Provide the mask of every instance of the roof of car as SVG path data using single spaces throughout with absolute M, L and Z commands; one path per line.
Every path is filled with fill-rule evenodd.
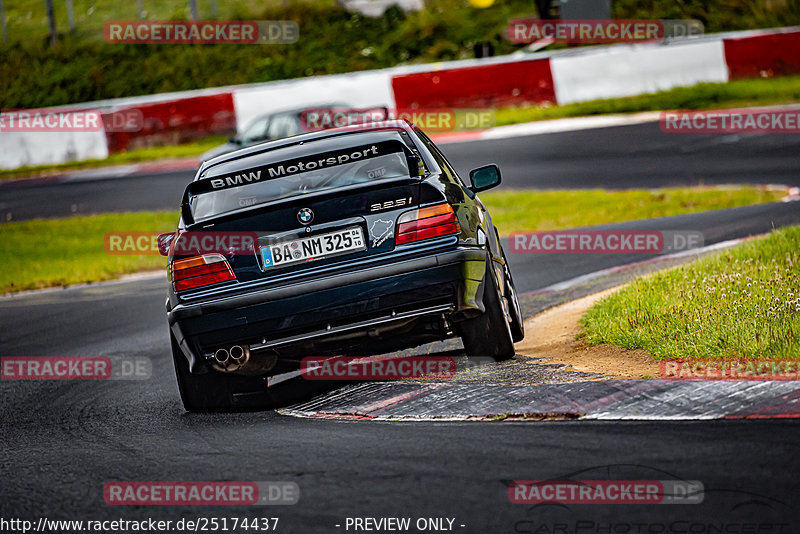
M 311 110 L 347 108 L 347 104 L 341 103 L 323 103 L 312 106 L 306 105 L 306 106 L 294 108 L 284 109 L 262 114 L 249 122 L 248 125 L 265 118 L 280 115 L 298 115 L 305 111 Z
M 217 156 L 202 163 L 199 170 L 199 177 L 210 168 L 220 164 L 248 157 L 253 155 L 272 151 L 277 149 L 302 143 L 310 142 L 347 134 L 356 134 L 391 130 L 413 132 L 413 125 L 405 119 L 397 119 L 372 123 L 368 125 L 356 125 L 327 129 L 272 141 L 257 144 Z

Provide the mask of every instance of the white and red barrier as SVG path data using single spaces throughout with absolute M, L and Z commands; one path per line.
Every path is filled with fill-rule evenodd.
M 534 59 L 527 60 L 443 69 L 393 76 L 392 81 L 395 107 L 403 109 L 452 107 L 459 108 L 493 108 L 505 107 L 522 103 L 556 103 L 556 97 L 549 59 Z
M 310 108 L 323 106 L 368 108 L 373 107 L 393 107 L 391 87 L 392 69 L 383 69 L 347 74 L 312 77 L 293 80 L 273 82 L 235 88 L 232 92 L 233 101 L 236 110 L 237 124 L 240 131 L 255 118 L 264 114 L 295 108 Z
M 123 115 L 123 111 L 135 110 L 137 115 L 135 124 L 128 128 L 123 127 L 117 131 L 107 128 L 106 132 L 109 152 L 118 152 L 140 147 L 182 143 L 210 135 L 227 133 L 236 130 L 236 117 L 232 94 L 227 92 L 211 95 L 193 96 L 172 101 L 142 104 L 131 108 L 125 107 L 104 113 L 104 117 Z
M 682 86 L 689 86 L 705 82 L 726 82 L 728 78 L 722 41 L 701 41 L 701 42 L 659 47 L 636 45 L 605 47 L 595 47 L 585 54 L 552 58 L 550 62 L 558 104 L 564 104 L 653 93 Z
M 0 169 L 12 169 L 29 166 L 46 165 L 71 161 L 79 161 L 91 159 L 105 159 L 109 154 L 106 134 L 102 131 L 80 132 L 0 132 Z
M 787 28 L 773 31 L 753 32 L 746 36 L 723 39 L 725 56 L 731 79 L 736 79 L 756 77 L 766 77 L 795 74 L 800 73 L 800 31 L 796 28 Z
M 648 93 L 705 82 L 725 82 L 732 79 L 800 74 L 800 27 L 717 34 L 665 43 L 626 44 L 589 47 L 552 52 L 448 62 L 254 84 L 87 103 L 72 107 L 100 109 L 104 114 L 134 110 L 141 112 L 141 129 L 120 131 L 61 133 L 0 132 L 0 168 L 98 158 L 114 152 L 142 146 L 187 141 L 204 135 L 233 133 L 260 115 L 276 111 L 333 104 L 356 107 L 421 108 L 483 108 L 538 104 L 564 104 Z

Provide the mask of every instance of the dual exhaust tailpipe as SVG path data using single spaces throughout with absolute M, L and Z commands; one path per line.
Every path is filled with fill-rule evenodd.
M 217 368 L 224 372 L 233 372 L 238 370 L 244 366 L 248 361 L 250 356 L 249 346 L 233 345 L 230 349 L 220 348 L 214 354 L 214 363 Z

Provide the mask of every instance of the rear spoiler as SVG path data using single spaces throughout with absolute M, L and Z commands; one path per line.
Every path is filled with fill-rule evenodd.
M 320 168 L 337 166 L 350 162 L 353 155 L 362 154 L 365 159 L 400 152 L 404 153 L 411 178 L 424 176 L 427 172 L 422 158 L 418 151 L 397 140 L 383 140 L 368 145 L 349 147 L 344 149 L 319 153 L 313 155 L 270 163 L 258 167 L 242 169 L 232 176 L 203 177 L 192 182 L 185 188 L 181 203 L 181 213 L 184 223 L 188 226 L 196 223 L 191 207 L 192 198 L 201 194 L 228 189 L 301 173 L 312 164 L 320 164 Z

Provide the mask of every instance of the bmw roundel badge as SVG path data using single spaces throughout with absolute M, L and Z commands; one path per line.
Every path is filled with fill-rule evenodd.
M 304 208 L 299 210 L 297 214 L 297 218 L 300 223 L 304 224 L 308 224 L 312 222 L 314 218 L 314 214 L 312 210 L 308 208 Z

